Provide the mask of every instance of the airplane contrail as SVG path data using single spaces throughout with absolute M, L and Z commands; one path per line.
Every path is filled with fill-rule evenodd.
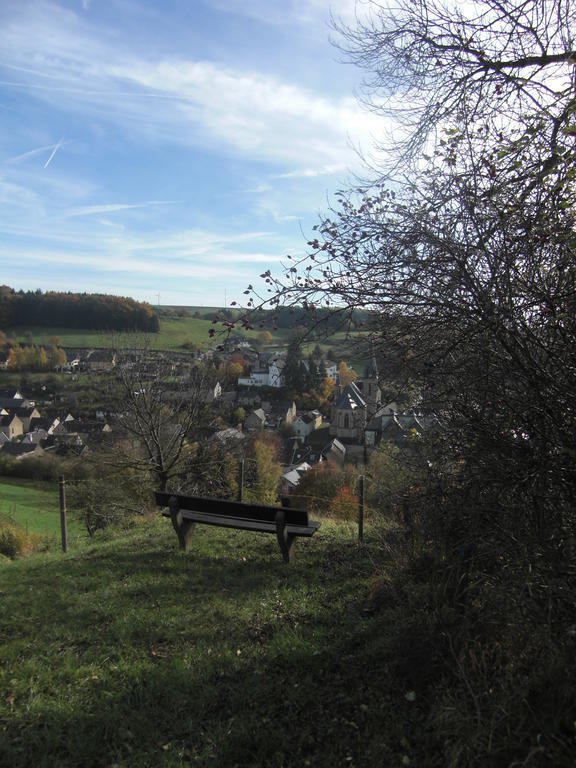
M 60 139 L 58 143 L 54 146 L 53 150 L 49 157 L 44 166 L 45 170 L 49 165 L 60 147 L 64 139 Z

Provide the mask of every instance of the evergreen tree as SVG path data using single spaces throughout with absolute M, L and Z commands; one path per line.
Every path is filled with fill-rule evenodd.
M 305 391 L 307 384 L 307 374 L 306 369 L 303 363 L 299 339 L 295 337 L 289 344 L 283 373 L 285 382 L 287 387 L 298 392 Z

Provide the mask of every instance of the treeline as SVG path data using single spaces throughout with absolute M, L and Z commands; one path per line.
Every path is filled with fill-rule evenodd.
M 1 286 L 0 291 L 0 327 L 7 328 L 20 325 L 75 328 L 108 331 L 137 331 L 155 333 L 159 332 L 159 322 L 157 314 L 149 304 L 135 301 L 131 298 L 100 294 L 73 293 L 69 292 L 16 291 L 7 286 Z
M 67 356 L 65 350 L 55 344 L 49 347 L 31 345 L 27 346 L 14 345 L 10 349 L 7 362 L 7 368 L 10 370 L 25 371 L 35 371 L 52 370 L 64 366 L 67 361 Z
M 227 308 L 209 312 L 205 315 L 206 319 L 238 323 L 238 328 L 245 327 L 244 319 L 253 328 L 285 329 L 296 330 L 307 333 L 310 338 L 322 338 L 342 331 L 355 332 L 365 330 L 369 323 L 374 320 L 374 314 L 366 310 L 352 308 L 329 308 L 306 304 L 307 305 L 278 306 L 273 309 L 256 308 L 247 310 L 243 309 Z

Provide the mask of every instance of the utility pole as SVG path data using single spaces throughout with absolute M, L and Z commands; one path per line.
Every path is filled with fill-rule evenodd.
M 243 458 L 239 460 L 238 467 L 238 491 L 237 500 L 242 503 L 243 499 L 244 475 L 244 460 Z
M 360 475 L 358 478 L 358 544 L 360 547 L 363 543 L 364 513 L 364 475 Z
M 61 533 L 62 550 L 65 554 L 67 551 L 67 533 L 65 488 L 66 482 L 64 476 L 60 476 L 59 481 L 59 497 L 60 511 Z

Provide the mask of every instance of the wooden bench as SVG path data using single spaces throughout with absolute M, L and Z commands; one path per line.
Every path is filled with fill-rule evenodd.
M 310 537 L 320 528 L 320 522 L 308 521 L 308 513 L 302 510 L 274 507 L 193 496 L 192 497 L 157 491 L 155 495 L 157 505 L 169 509 L 162 514 L 171 518 L 181 549 L 187 551 L 190 547 L 194 524 L 203 524 L 252 531 L 276 534 L 278 542 L 284 561 L 289 562 L 292 555 L 293 545 L 296 537 Z

